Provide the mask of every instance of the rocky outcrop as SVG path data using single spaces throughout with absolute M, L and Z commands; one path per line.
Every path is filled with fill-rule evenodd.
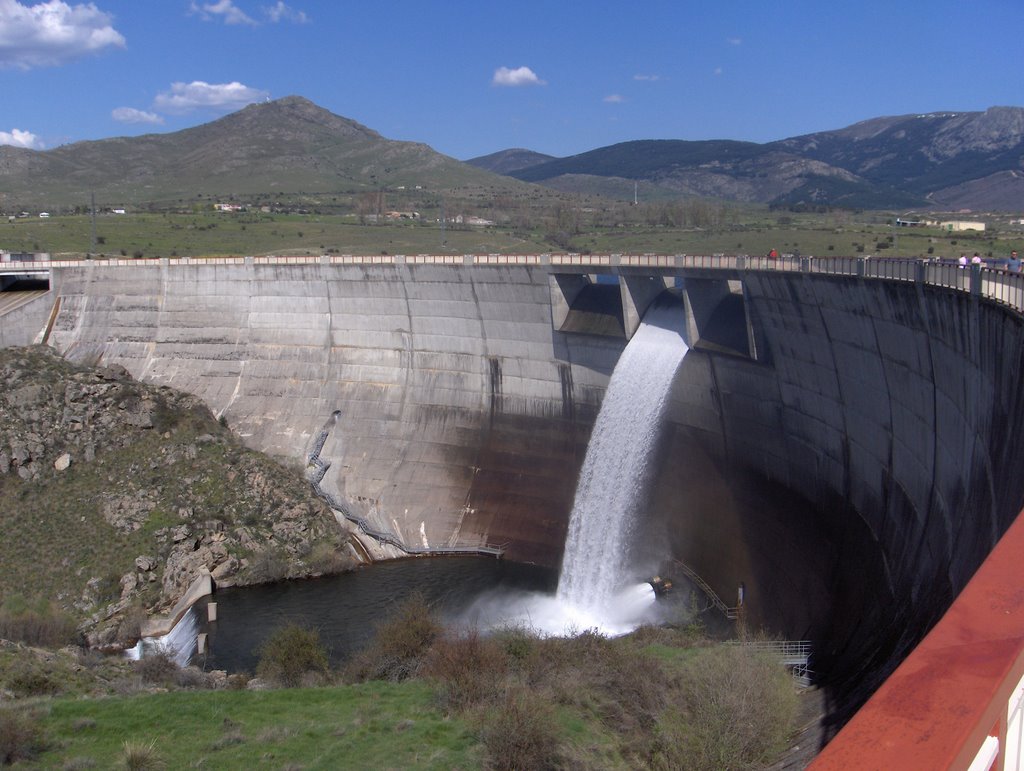
M 222 587 L 339 571 L 357 562 L 344 530 L 300 474 L 242 446 L 235 436 L 215 420 L 199 399 L 168 388 L 156 388 L 135 382 L 122 367 L 75 367 L 45 347 L 0 350 L 0 522 L 8 535 L 0 549 L 0 595 L 48 596 L 81 618 L 91 643 L 105 645 L 127 642 L 132 632 L 125 618 L 167 610 L 199 575 L 209 572 Z

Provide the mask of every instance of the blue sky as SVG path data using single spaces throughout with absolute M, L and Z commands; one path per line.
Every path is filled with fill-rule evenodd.
M 318 0 L 66 0 L 0 0 L 0 143 L 48 149 L 73 141 L 172 131 L 207 122 L 252 102 L 297 94 L 394 139 L 419 141 L 460 160 L 516 146 L 562 156 L 633 139 L 735 139 L 761 142 L 845 126 L 872 117 L 926 112 L 981 110 L 994 105 L 1024 106 L 1024 0 L 899 0 L 846 3 L 728 0 L 698 3 L 688 0 L 605 3 L 520 0 L 505 3 Z

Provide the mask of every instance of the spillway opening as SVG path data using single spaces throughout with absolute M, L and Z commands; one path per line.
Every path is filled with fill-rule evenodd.
M 13 274 L 12 275 L 0 276 L 0 292 L 13 292 L 44 291 L 49 290 L 50 286 L 49 278 L 45 277 Z
M 619 283 L 615 275 L 566 274 L 552 275 L 553 312 L 557 315 L 553 320 L 555 329 L 561 332 L 596 335 L 621 338 L 626 337 L 625 316 Z

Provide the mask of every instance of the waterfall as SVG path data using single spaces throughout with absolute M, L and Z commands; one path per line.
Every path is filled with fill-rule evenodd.
M 558 601 L 602 619 L 620 611 L 618 597 L 628 596 L 631 577 L 626 567 L 632 531 L 644 502 L 649 462 L 658 438 L 662 415 L 675 374 L 688 349 L 681 333 L 684 323 L 681 306 L 652 307 L 626 347 L 613 372 L 591 436 L 577 486 L 557 592 Z
M 186 667 L 196 651 L 199 627 L 195 608 L 191 607 L 167 634 L 159 637 L 149 637 L 140 639 L 135 647 L 126 651 L 125 654 L 128 658 L 137 660 L 148 654 L 159 652 L 167 653 L 174 662 L 180 667 Z

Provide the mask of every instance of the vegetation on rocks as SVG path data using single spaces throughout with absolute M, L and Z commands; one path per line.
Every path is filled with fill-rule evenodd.
M 300 474 L 244 447 L 195 396 L 136 383 L 121 367 L 82 367 L 71 364 L 46 347 L 0 350 L 0 520 L 6 536 L 0 542 L 0 625 L 26 620 L 26 610 L 45 598 L 53 603 L 51 615 L 59 612 L 77 619 L 93 645 L 125 644 L 138 634 L 139 621 L 147 614 L 169 609 L 199 574 L 209 570 L 220 585 L 255 583 L 343 570 L 355 563 L 343 530 Z

